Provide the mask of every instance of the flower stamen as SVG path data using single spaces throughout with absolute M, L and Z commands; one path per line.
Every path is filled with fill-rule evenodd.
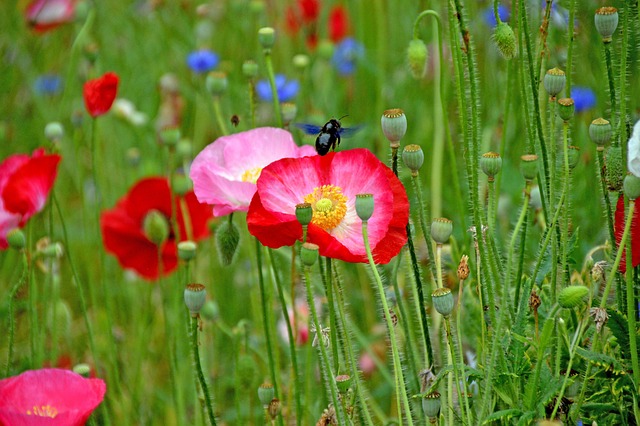
M 313 211 L 312 223 L 327 231 L 330 231 L 339 225 L 345 216 L 347 211 L 347 197 L 342 192 L 342 188 L 332 185 L 322 185 L 324 186 L 314 188 L 313 192 L 304 197 L 304 202 L 311 204 Z
M 54 418 L 57 416 L 58 412 L 56 408 L 49 405 L 45 405 L 41 406 L 34 406 L 32 410 L 27 410 L 26 413 L 27 415 L 32 416 Z
M 257 181 L 261 173 L 262 169 L 261 167 L 254 167 L 256 168 L 249 169 L 244 172 L 241 177 L 242 182 L 249 182 L 255 184 Z

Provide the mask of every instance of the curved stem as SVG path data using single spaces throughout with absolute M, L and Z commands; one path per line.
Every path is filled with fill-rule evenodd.
M 212 426 L 216 426 L 216 422 L 209 389 L 204 375 L 199 354 L 198 333 L 198 316 L 193 316 L 190 318 L 191 322 L 191 343 L 192 353 L 196 369 L 196 380 L 199 382 L 205 397 L 207 415 Z
M 214 114 L 222 135 L 229 135 L 228 129 L 222 115 L 222 111 L 220 101 L 220 96 L 214 96 L 213 99 Z
M 624 250 L 620 249 L 617 252 L 614 263 L 611 268 L 600 303 L 600 308 L 604 309 L 606 305 L 608 296 L 622 257 Z M 629 210 L 626 220 L 623 234 L 618 247 L 624 247 L 630 235 L 630 229 L 635 209 L 635 203 L 630 203 Z M 629 268 L 628 264 L 626 268 Z
M 277 89 L 275 83 L 275 78 L 272 61 L 271 53 L 271 49 L 265 49 L 264 52 L 265 62 L 267 70 L 268 79 L 270 84 L 272 94 L 273 104 L 274 111 L 278 127 L 283 127 L 283 123 L 282 116 L 278 94 Z
M 15 330 L 15 319 L 13 315 L 14 301 L 16 295 L 24 283 L 26 279 L 29 267 L 28 262 L 28 257 L 26 252 L 22 249 L 21 253 L 22 261 L 22 273 L 19 279 L 10 291 L 9 296 L 8 316 L 9 328 L 9 336 L 7 356 L 7 360 L 4 377 L 9 377 L 10 369 L 13 355 Z

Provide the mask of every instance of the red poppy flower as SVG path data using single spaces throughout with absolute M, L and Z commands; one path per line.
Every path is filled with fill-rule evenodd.
M 57 175 L 57 168 L 61 157 L 57 155 L 45 155 L 44 149 L 37 149 L 32 156 L 22 154 L 14 155 L 7 158 L 0 164 L 0 249 L 7 249 L 6 235 L 11 229 L 24 226 L 30 217 L 42 210 Z
M 118 76 L 114 72 L 109 72 L 98 78 L 87 81 L 84 86 L 83 94 L 86 108 L 89 113 L 93 118 L 107 113 L 110 109 L 116 97 L 119 80 Z
M 172 211 L 171 192 L 167 179 L 160 177 L 145 178 L 135 184 L 124 197 L 120 199 L 113 209 L 103 212 L 101 216 L 101 227 L 105 249 L 116 257 L 123 268 L 131 268 L 147 279 L 156 279 L 159 275 L 158 246 L 146 236 L 143 227 L 145 219 L 151 211 L 161 212 L 169 224 Z M 167 275 L 177 268 L 177 243 L 188 239 L 189 234 L 192 240 L 200 240 L 209 234 L 207 223 L 212 216 L 210 207 L 198 202 L 194 193 L 190 191 L 182 197 L 175 196 L 180 239 L 171 231 L 161 248 L 162 274 Z M 187 233 L 185 223 L 190 223 L 190 233 Z M 187 213 L 189 220 L 184 220 Z
M 75 0 L 33 0 L 27 7 L 25 11 L 25 16 L 28 24 L 37 32 L 45 32 L 53 29 L 65 23 L 71 22 L 74 18 Z
M 258 238 L 262 244 L 274 248 L 293 244 L 302 238 L 302 228 L 295 216 L 296 204 L 309 203 L 313 209 L 313 218 L 308 227 L 307 240 L 318 245 L 320 255 L 351 262 L 367 262 L 362 236 L 361 222 L 355 211 L 356 194 L 367 193 L 374 195 L 375 211 L 368 223 L 369 238 L 375 262 L 385 264 L 397 255 L 407 240 L 406 229 L 409 213 L 408 199 L 403 185 L 390 169 L 382 163 L 367 149 L 355 149 L 325 155 L 297 158 L 286 158 L 272 163 L 264 168 L 257 182 L 257 190 L 250 204 L 247 217 L 249 232 Z
M 640 264 L 640 198 L 635 200 L 635 209 L 630 230 L 631 235 L 630 235 L 632 255 L 632 264 L 634 268 Z M 624 210 L 624 197 L 621 195 L 618 200 L 615 213 L 615 219 L 614 224 L 615 230 L 616 246 L 620 244 L 624 230 L 626 214 Z M 626 273 L 626 253 L 623 253 L 619 267 L 619 269 L 622 273 Z
M 58 369 L 40 369 L 27 371 L 17 376 L 8 378 L 0 381 L 0 424 L 8 426 L 35 426 L 39 425 L 56 426 L 79 426 L 84 425 L 94 409 L 102 402 L 106 391 L 106 383 L 100 379 L 87 379 L 71 371 Z
M 329 34 L 330 38 L 334 43 L 338 43 L 340 41 L 348 35 L 349 27 L 349 20 L 348 15 L 346 10 L 343 6 L 339 5 L 334 7 L 331 11 L 329 15 Z
M 298 0 L 297 2 L 301 15 L 303 22 L 307 23 L 311 23 L 315 22 L 318 18 L 320 10 L 320 4 L 319 0 Z

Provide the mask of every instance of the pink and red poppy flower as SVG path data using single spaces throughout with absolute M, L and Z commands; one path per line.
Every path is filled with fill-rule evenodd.
M 57 175 L 57 168 L 61 158 L 59 155 L 46 155 L 43 149 L 37 149 L 32 156 L 24 154 L 13 155 L 5 159 L 0 165 L 0 249 L 7 249 L 6 234 L 15 227 L 23 227 L 29 219 L 44 208 L 48 195 L 52 188 Z
M 87 81 L 84 86 L 83 95 L 86 108 L 89 114 L 95 118 L 108 112 L 113 104 L 116 98 L 119 81 L 119 77 L 114 72 L 107 72 L 101 77 Z
M 319 253 L 324 256 L 351 262 L 368 262 L 362 236 L 361 221 L 355 211 L 356 194 L 373 194 L 375 207 L 373 215 L 368 222 L 369 239 L 375 262 L 382 264 L 387 263 L 400 252 L 407 240 L 406 230 L 409 214 L 409 205 L 405 189 L 393 172 L 366 149 L 354 149 L 318 156 L 279 160 L 264 168 L 257 182 L 257 191 L 251 202 L 247 217 L 249 232 L 258 238 L 262 244 L 272 248 L 291 245 L 302 238 L 302 228 L 295 216 L 296 204 L 311 203 L 314 217 L 308 226 L 307 241 L 319 245 Z
M 314 148 L 310 146 L 298 147 L 289 132 L 283 129 L 264 127 L 221 137 L 203 149 L 196 157 L 191 166 L 190 176 L 194 184 L 194 191 L 199 201 L 213 206 L 213 216 L 223 216 L 236 211 L 246 211 L 256 190 L 256 182 L 263 168 L 272 162 L 286 157 L 298 157 L 315 154 Z
M 0 380 L 0 425 L 7 426 L 79 426 L 84 425 L 94 409 L 102 402 L 106 391 L 106 383 L 100 379 L 87 379 L 71 371 L 59 369 L 40 369 L 27 371 L 17 376 Z
M 25 11 L 25 17 L 28 24 L 37 32 L 45 32 L 53 29 L 63 24 L 70 22 L 74 19 L 75 11 L 75 0 L 34 0 L 30 2 Z
M 632 264 L 633 267 L 640 265 L 640 197 L 634 201 L 630 201 L 635 203 L 635 209 L 631 225 L 629 238 L 631 242 Z M 623 234 L 627 214 L 625 213 L 624 206 L 624 197 L 621 195 L 618 200 L 616 207 L 614 225 L 615 230 L 616 246 L 619 246 Z M 626 253 L 623 253 L 619 266 L 619 270 L 624 274 L 626 271 Z
M 160 271 L 158 259 L 158 246 L 148 238 L 143 229 L 145 218 L 152 211 L 161 213 L 166 219 L 168 224 L 172 215 L 172 195 L 167 179 L 162 177 L 144 178 L 134 185 L 125 196 L 118 201 L 115 207 L 102 213 L 101 218 L 101 230 L 106 251 L 116 256 L 122 267 L 132 269 L 144 278 L 152 280 L 158 278 Z M 210 207 L 198 202 L 194 193 L 190 191 L 183 196 L 175 196 L 179 233 L 180 239 L 171 231 L 167 240 L 162 244 L 161 251 L 162 264 L 161 269 L 162 275 L 167 275 L 176 269 L 178 264 L 177 251 L 177 243 L 189 239 L 196 241 L 209 235 L 207 223 L 211 217 Z M 187 222 L 191 226 L 188 233 L 186 226 Z

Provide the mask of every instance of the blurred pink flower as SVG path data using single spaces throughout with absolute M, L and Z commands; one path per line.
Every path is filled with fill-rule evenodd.
M 256 182 L 263 168 L 274 161 L 284 158 L 297 158 L 305 156 L 315 155 L 315 149 L 311 146 L 298 147 L 288 131 L 276 128 L 263 127 L 227 136 L 221 137 L 203 149 L 195 158 L 191 167 L 190 176 L 194 184 L 194 191 L 199 201 L 213 206 L 213 216 L 223 216 L 236 211 L 247 211 L 251 200 L 256 190 Z
M 45 32 L 53 29 L 65 23 L 71 22 L 74 18 L 75 0 L 33 0 L 28 5 L 25 12 L 27 23 L 38 32 Z
M 100 379 L 86 379 L 72 371 L 59 369 L 41 369 L 27 371 L 17 376 L 0 380 L 0 424 L 15 426 L 79 426 L 84 425 L 94 409 L 102 402 L 106 391 L 106 383 Z

